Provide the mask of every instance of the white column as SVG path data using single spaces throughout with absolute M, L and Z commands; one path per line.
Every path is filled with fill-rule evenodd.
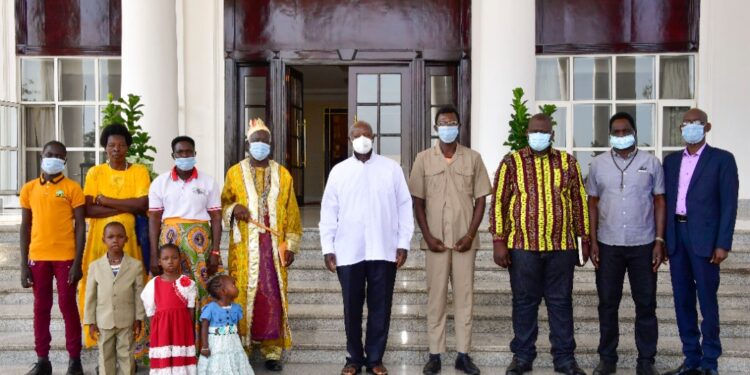
M 531 114 L 536 113 L 536 108 L 534 98 L 535 78 L 535 2 L 528 0 L 474 0 L 471 5 L 472 21 L 472 90 L 471 95 L 472 109 L 472 148 L 481 154 L 489 173 L 493 177 L 500 160 L 510 150 L 502 144 L 507 140 L 511 112 L 512 90 L 517 87 L 523 87 Z
M 713 128 L 707 136 L 708 143 L 727 150 L 734 154 L 738 166 L 740 179 L 740 199 L 745 200 L 750 199 L 750 155 L 747 151 L 747 142 L 750 137 L 750 126 L 746 126 L 745 115 L 750 84 L 750 75 L 747 62 L 750 61 L 750 51 L 746 48 L 750 43 L 750 33 L 735 27 L 750 10 L 750 2 L 743 0 L 727 0 L 723 1 L 702 1 L 700 5 L 700 26 L 696 99 L 698 107 L 706 111 Z
M 167 171 L 172 165 L 170 141 L 178 134 L 177 113 L 178 115 L 176 17 L 175 0 L 128 0 L 122 2 L 122 95 L 132 94 L 141 95 L 144 106 L 141 125 L 152 136 L 151 143 L 158 150 L 154 167 L 157 172 Z

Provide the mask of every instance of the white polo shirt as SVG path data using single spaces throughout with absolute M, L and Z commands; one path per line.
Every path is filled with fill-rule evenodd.
M 197 168 L 193 168 L 193 174 L 186 180 L 180 179 L 175 166 L 171 171 L 159 175 L 152 183 L 149 190 L 149 211 L 163 211 L 162 219 L 175 218 L 204 221 L 210 221 L 209 211 L 221 211 L 220 188 L 212 177 L 203 173 L 199 174 Z

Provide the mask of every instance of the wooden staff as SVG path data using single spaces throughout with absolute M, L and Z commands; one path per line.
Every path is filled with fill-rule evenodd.
M 270 228 L 262 223 L 255 220 L 251 218 L 248 218 L 248 222 L 258 227 L 267 231 L 278 238 L 281 238 L 282 234 L 276 230 Z M 278 247 L 280 259 L 282 266 L 287 267 L 286 259 L 287 243 L 283 241 Z

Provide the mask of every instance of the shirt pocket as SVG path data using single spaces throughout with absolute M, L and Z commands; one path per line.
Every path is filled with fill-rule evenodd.
M 470 168 L 458 168 L 454 170 L 457 180 L 457 186 L 460 190 L 462 192 L 467 194 L 471 197 L 473 197 L 473 192 L 474 170 Z
M 444 194 L 445 190 L 446 177 L 446 172 L 444 168 L 426 168 L 425 171 L 426 193 L 427 198 L 440 196 Z
M 647 191 L 651 193 L 653 184 L 653 175 L 651 171 L 647 170 L 638 170 L 635 172 L 636 176 L 636 180 L 635 182 L 640 191 Z

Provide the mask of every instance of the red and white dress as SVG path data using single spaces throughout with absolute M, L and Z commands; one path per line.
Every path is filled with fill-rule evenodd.
M 180 276 L 177 280 L 170 282 L 164 280 L 160 277 L 154 277 L 147 283 L 141 295 L 147 316 L 151 317 L 150 330 L 150 344 L 149 355 L 151 367 L 150 375 L 161 375 L 165 374 L 176 375 L 191 375 L 196 374 L 196 358 L 194 328 L 189 309 L 195 307 L 196 294 L 197 292 L 195 282 L 185 276 Z

